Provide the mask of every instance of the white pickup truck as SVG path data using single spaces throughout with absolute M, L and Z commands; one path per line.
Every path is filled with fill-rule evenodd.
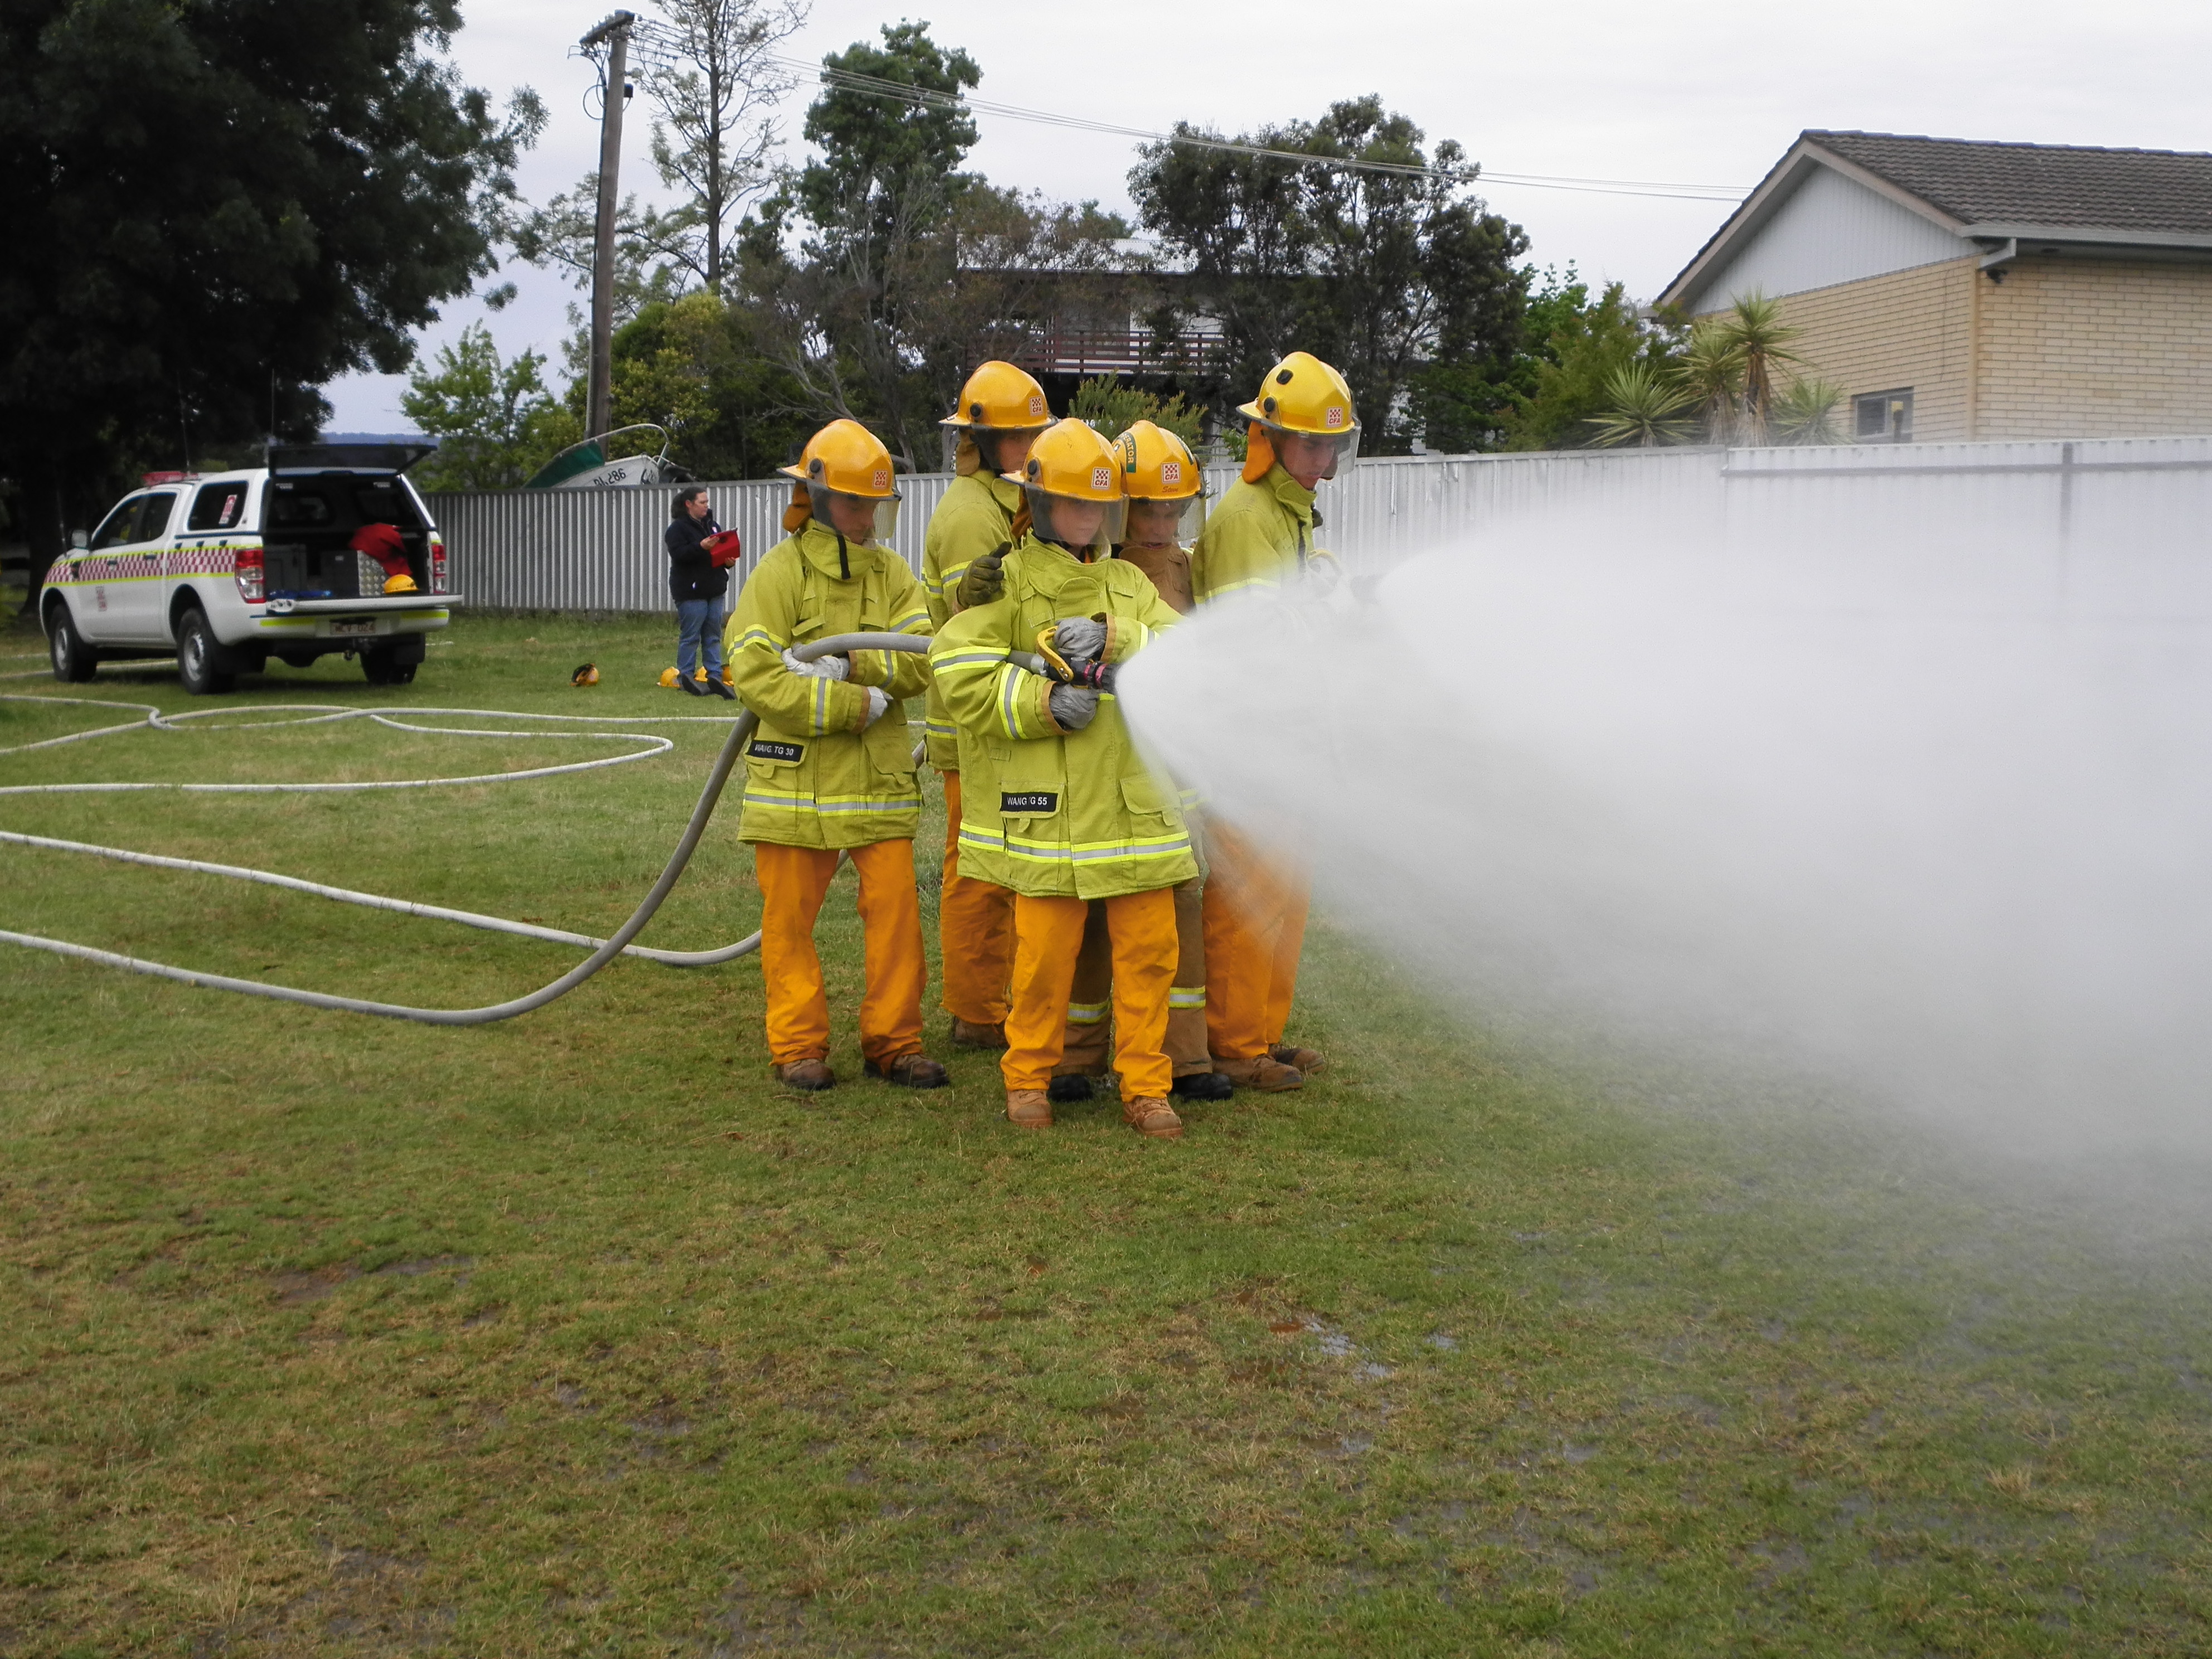
M 39 602 L 55 677 L 68 683 L 91 680 L 100 661 L 176 658 L 184 687 L 196 695 L 230 690 L 239 674 L 262 672 L 271 657 L 299 668 L 325 654 L 358 655 L 371 684 L 403 684 L 412 681 L 429 632 L 445 628 L 460 596 L 451 593 L 447 551 L 420 495 L 403 476 L 428 446 L 272 446 L 265 467 L 204 474 L 153 474 L 50 569 Z M 396 527 L 416 591 L 386 596 L 385 568 L 350 545 L 356 532 L 372 523 Z

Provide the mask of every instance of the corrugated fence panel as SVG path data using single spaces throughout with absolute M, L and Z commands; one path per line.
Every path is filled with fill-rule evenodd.
M 2021 584 L 2079 582 L 2085 568 L 2148 546 L 2200 555 L 2212 540 L 2212 437 L 1744 450 L 1677 448 L 1452 457 L 1370 458 L 1320 489 L 1321 542 L 1353 568 L 1379 571 L 1412 556 L 1500 537 L 1568 533 L 1580 522 L 1667 539 L 1790 555 L 1864 552 L 1923 542 L 1931 525 L 1970 536 L 1975 558 L 2004 562 Z M 470 605 L 484 608 L 670 611 L 663 539 L 672 488 L 461 493 L 430 498 L 453 558 L 456 585 Z M 790 485 L 769 480 L 709 483 L 717 520 L 743 535 L 747 574 L 778 540 Z M 951 475 L 902 477 L 896 549 L 918 572 L 925 530 Z M 1215 500 L 1236 481 L 1237 467 L 1208 466 L 1207 485 Z

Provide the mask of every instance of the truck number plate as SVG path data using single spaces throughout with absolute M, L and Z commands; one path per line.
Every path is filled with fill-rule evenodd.
M 376 626 L 374 619 L 343 619 L 331 622 L 328 626 L 332 635 L 368 635 L 374 633 Z

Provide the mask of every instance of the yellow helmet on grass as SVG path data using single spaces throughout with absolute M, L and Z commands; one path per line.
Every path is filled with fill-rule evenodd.
M 1333 478 L 1358 456 L 1360 428 L 1349 386 L 1339 370 L 1304 351 L 1291 353 L 1268 372 L 1256 397 L 1237 410 L 1251 422 L 1245 477 L 1255 482 L 1255 462 L 1259 477 L 1279 459 L 1293 472 L 1313 471 L 1319 478 Z M 1294 458 L 1322 462 L 1318 468 L 1287 465 Z
M 1204 523 L 1205 496 L 1202 471 L 1181 437 L 1148 420 L 1139 420 L 1115 441 L 1125 494 L 1130 498 L 1127 540 L 1146 545 L 1194 540 Z M 1150 504 L 1172 506 L 1173 518 Z
M 880 440 L 857 422 L 841 418 L 821 429 L 807 442 L 798 462 L 778 471 L 796 481 L 793 503 L 785 516 L 785 529 L 796 532 L 810 517 L 854 541 L 888 544 L 896 528 L 898 499 L 890 454 Z
M 1003 475 L 1024 487 L 1031 524 L 1037 536 L 1086 558 L 1093 548 L 1124 539 L 1126 501 L 1119 451 L 1085 422 L 1069 417 L 1050 427 L 1037 438 L 1021 472 Z

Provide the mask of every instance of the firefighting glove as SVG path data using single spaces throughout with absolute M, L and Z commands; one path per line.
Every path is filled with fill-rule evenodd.
M 837 681 L 845 681 L 849 672 L 849 659 L 842 655 L 829 655 L 811 662 L 801 661 L 792 648 L 785 648 L 781 653 L 782 661 L 789 671 L 798 675 L 824 678 Z
M 1089 618 L 1069 618 L 1056 623 L 1053 643 L 1059 653 L 1070 663 L 1097 659 L 1102 653 L 1106 643 L 1107 628 L 1103 622 Z
M 963 573 L 956 592 L 957 601 L 963 608 L 971 608 L 994 601 L 1001 595 L 1004 583 L 1002 562 L 1011 548 L 1011 543 L 1002 543 L 992 551 L 974 560 Z
M 1086 727 L 1096 714 L 1099 694 L 1094 690 L 1074 685 L 1055 684 L 1049 694 L 1048 705 L 1052 718 L 1064 731 L 1076 732 Z
M 892 700 L 883 689 L 874 686 L 862 688 L 866 691 L 868 701 L 868 711 L 863 723 L 864 726 L 872 724 L 884 716 L 892 706 Z

